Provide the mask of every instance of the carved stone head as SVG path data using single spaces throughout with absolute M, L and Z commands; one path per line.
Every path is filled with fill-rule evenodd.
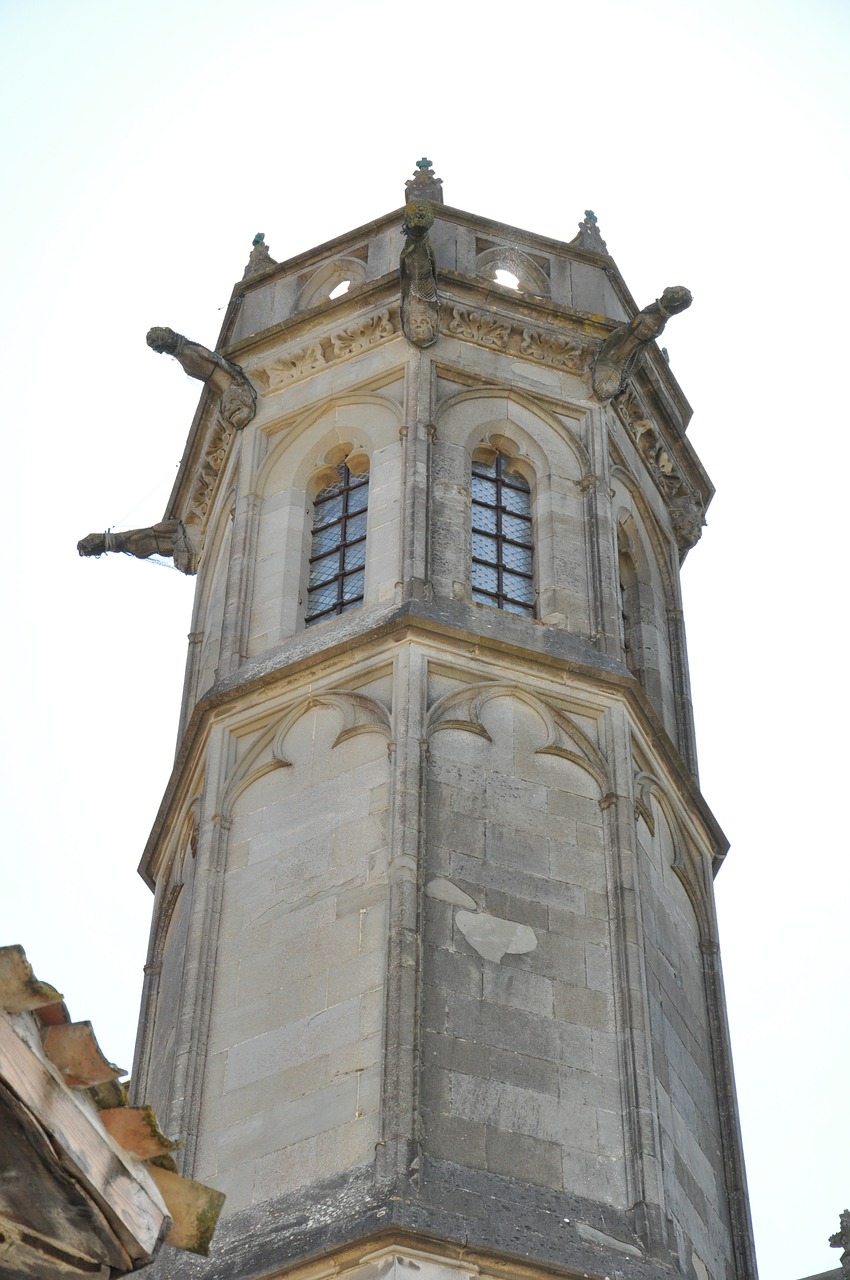
M 415 240 L 420 240 L 424 239 L 434 222 L 434 214 L 429 201 L 410 201 L 406 206 L 404 220 L 402 226 L 403 234 Z
M 665 288 L 659 301 L 662 311 L 668 315 L 678 314 L 692 305 L 693 297 L 689 290 L 682 286 L 673 286 Z
M 147 343 L 155 352 L 173 354 L 178 345 L 179 335 L 169 327 L 151 327 L 146 336 Z

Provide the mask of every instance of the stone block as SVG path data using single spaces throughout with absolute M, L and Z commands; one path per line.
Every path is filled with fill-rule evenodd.
M 448 1030 L 452 1034 L 497 1048 L 515 1050 L 520 1043 L 531 1056 L 557 1060 L 559 1051 L 559 1029 L 552 1020 L 540 1017 L 522 1010 L 499 1006 L 489 1001 L 474 1001 L 450 992 L 446 998 L 448 1017 Z
M 479 959 L 443 949 L 426 946 L 423 953 L 423 966 L 422 981 L 425 986 L 434 984 L 445 990 L 458 992 L 473 998 L 480 997 L 482 990 L 482 966 Z
M 610 1032 L 614 1031 L 613 1018 L 613 999 L 609 993 L 564 983 L 556 983 L 554 988 L 555 1016 L 559 1021 L 572 1023 L 591 1029 Z
M 491 964 L 485 964 L 483 970 L 483 996 L 486 1000 L 550 1017 L 554 1014 L 553 984 L 551 980 L 534 973 L 520 971 Z
M 508 868 L 513 868 L 536 875 L 545 876 L 549 875 L 549 842 L 530 833 L 488 821 L 486 825 L 485 846 L 485 853 L 487 860 Z
M 474 1041 L 460 1038 L 455 1036 L 426 1031 L 422 1043 L 422 1060 L 424 1064 L 442 1068 L 448 1071 L 456 1071 L 485 1078 L 489 1076 L 492 1057 L 497 1051 Z
M 384 951 L 377 950 L 352 958 L 347 958 L 344 962 L 329 969 L 327 981 L 327 1000 L 329 1005 L 334 1005 L 353 997 L 383 986 L 386 964 Z
M 531 901 L 515 894 L 487 887 L 485 903 L 486 909 L 492 914 L 504 919 L 529 926 L 537 933 L 548 930 L 548 909 L 545 904 L 535 901 Z
M 451 1161 L 455 1163 L 481 1169 L 486 1168 L 486 1130 L 483 1124 L 467 1121 L 455 1115 L 445 1115 L 423 1109 L 422 1116 L 425 1149 L 432 1158 Z
M 491 1172 L 559 1190 L 563 1187 L 563 1174 L 561 1148 L 559 1144 L 545 1141 L 525 1134 L 507 1133 L 499 1129 L 487 1127 L 485 1143 L 487 1167 Z
M 514 1052 L 498 1049 L 490 1049 L 488 1053 L 489 1063 L 489 1074 L 495 1080 L 530 1089 L 536 1092 L 558 1096 L 560 1092 L 560 1078 L 557 1064 L 547 1060 L 533 1057 L 521 1051 Z M 459 1060 L 454 1068 L 464 1072 L 465 1068 Z M 470 1070 L 469 1074 L 482 1074 L 484 1073 Z

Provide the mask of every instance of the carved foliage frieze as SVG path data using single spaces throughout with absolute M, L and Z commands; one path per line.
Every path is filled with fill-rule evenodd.
M 332 334 L 330 340 L 332 352 L 337 358 L 352 356 L 395 335 L 396 329 L 387 309 Z
M 254 379 L 264 392 L 275 392 L 281 390 L 292 382 L 323 367 L 326 363 L 320 342 L 314 342 L 290 351 L 262 366 L 258 366 L 253 372 Z
M 587 371 L 596 344 L 577 335 L 566 336 L 555 331 L 526 327 L 520 324 L 512 324 L 506 317 L 446 303 L 442 309 L 442 328 L 444 332 L 493 350 L 497 350 L 521 359 L 550 366 L 580 377 Z
M 234 429 L 219 416 L 209 431 L 202 456 L 196 471 L 188 504 L 187 522 L 204 525 L 219 475 L 224 465 Z
M 581 343 L 569 340 L 564 335 L 533 329 L 524 329 L 520 346 L 520 353 L 529 358 L 563 369 L 578 376 L 582 375 L 588 364 L 588 350 Z
M 636 390 L 631 386 L 613 401 L 620 417 L 647 468 L 665 499 L 677 544 L 682 551 L 688 550 L 699 540 L 704 522 L 704 507 L 700 497 L 689 485 L 679 469 L 663 436 L 651 419 Z
M 391 307 L 276 355 L 250 368 L 251 377 L 265 394 L 276 394 L 295 382 L 322 370 L 335 361 L 347 358 L 387 341 L 398 334 L 400 325 L 398 307 Z
M 461 307 L 453 306 L 451 310 L 451 317 L 448 321 L 447 328 L 450 333 L 482 345 L 502 350 L 506 349 L 511 333 L 511 326 L 495 316 Z

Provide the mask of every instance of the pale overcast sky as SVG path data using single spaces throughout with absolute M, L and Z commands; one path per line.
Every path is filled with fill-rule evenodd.
M 446 203 L 566 240 L 589 207 L 641 306 L 672 283 L 690 286 L 696 301 L 664 334 L 674 371 L 695 409 L 690 435 L 719 492 L 683 576 L 703 791 L 733 845 L 717 884 L 729 1010 L 762 1280 L 790 1280 L 839 1266 L 826 1241 L 850 1201 L 846 1159 L 848 1086 L 846 748 L 844 488 L 847 482 L 847 252 L 850 8 L 844 1 L 538 2 L 535 6 L 263 3 L 213 0 L 5 0 L 0 6 L 0 94 L 6 193 L 0 213 L 1 364 L 7 485 L 4 555 L 4 853 L 0 940 L 23 943 L 39 976 L 64 990 L 74 1018 L 91 1018 L 106 1054 L 130 1067 L 151 900 L 135 870 L 171 766 L 193 583 L 172 570 L 123 558 L 80 561 L 74 543 L 91 530 L 147 524 L 161 517 L 198 396 L 198 386 L 144 345 L 147 327 L 162 323 L 213 346 L 227 301 L 259 229 L 280 261 L 401 205 L 404 181 L 425 149 L 445 183 Z

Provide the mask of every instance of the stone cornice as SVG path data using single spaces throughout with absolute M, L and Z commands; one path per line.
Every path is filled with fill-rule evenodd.
M 644 739 L 662 759 L 682 799 L 700 821 L 711 848 L 715 875 L 728 850 L 728 842 L 677 750 L 639 684 L 620 662 L 597 651 L 589 641 L 570 633 L 498 611 L 455 602 L 409 601 L 401 605 L 368 606 L 335 620 L 331 627 L 300 631 L 270 652 L 244 663 L 234 676 L 219 682 L 197 703 L 184 733 L 171 776 L 138 869 L 150 888 L 154 888 L 154 864 L 159 840 L 183 794 L 213 722 L 245 700 L 254 701 L 266 691 L 300 674 L 350 665 L 353 645 L 357 644 L 359 661 L 370 656 L 379 659 L 387 644 L 435 638 L 444 646 L 473 654 L 479 659 L 505 657 L 545 673 L 570 674 L 571 679 L 625 703 L 640 729 Z

